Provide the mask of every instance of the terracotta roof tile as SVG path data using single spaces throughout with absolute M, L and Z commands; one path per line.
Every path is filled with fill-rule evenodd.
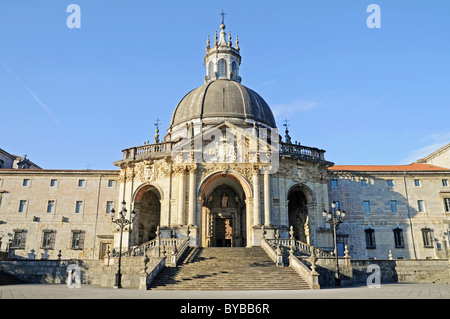
M 331 171 L 450 171 L 450 169 L 428 164 L 413 163 L 406 165 L 336 165 L 328 168 Z

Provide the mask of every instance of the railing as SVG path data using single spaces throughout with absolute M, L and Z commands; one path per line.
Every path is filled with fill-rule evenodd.
M 305 279 L 311 289 L 320 289 L 320 287 L 318 279 L 319 274 L 313 269 L 313 270 L 309 269 L 306 265 L 295 256 L 292 254 L 290 254 L 289 259 L 289 266 L 295 270 L 301 277 Z
M 285 248 L 291 248 L 296 252 L 300 252 L 308 255 L 311 256 L 311 253 L 314 251 L 316 257 L 327 258 L 331 258 L 334 256 L 329 253 L 316 248 L 300 241 L 293 239 L 267 239 L 268 243 L 269 243 L 273 246 L 280 246 L 280 245 Z
M 132 147 L 127 149 L 122 150 L 123 154 L 123 160 L 130 159 L 134 159 L 137 157 L 145 157 L 155 155 L 162 155 L 170 153 L 172 150 L 172 145 L 178 141 L 170 141 L 161 143 L 149 144 L 141 146 Z M 320 149 L 296 144 L 284 143 L 282 141 L 279 145 L 280 149 L 279 150 L 280 154 L 284 154 L 293 155 L 303 156 L 315 159 L 325 160 L 324 153 L 325 155 L 325 150 Z
M 132 248 L 126 252 L 122 253 L 122 257 L 142 257 L 147 250 L 147 257 L 161 257 L 169 255 L 175 255 L 177 261 L 181 256 L 189 245 L 189 237 L 184 238 L 171 238 L 167 239 L 157 238 L 145 243 L 138 246 Z
M 272 243 L 270 243 L 264 236 L 261 240 L 261 247 L 268 255 L 272 260 L 274 263 L 278 263 L 279 261 L 279 259 L 276 251 Z
M 319 274 L 315 270 L 315 263 L 311 269 L 300 260 L 293 254 L 293 250 L 290 250 L 289 259 L 289 267 L 293 268 L 308 284 L 311 289 L 320 289 L 320 286 L 318 282 L 318 278 Z M 264 236 L 261 241 L 261 246 L 266 252 L 271 259 L 279 266 L 283 266 L 283 258 L 281 250 L 281 246 L 288 246 L 292 248 L 295 244 L 296 240 L 292 239 L 266 239 Z M 310 249 L 314 251 L 316 249 L 312 248 Z M 317 257 L 313 257 L 314 261 Z M 312 246 L 306 245 L 310 247 Z
M 304 146 L 296 144 L 285 143 L 281 142 L 280 145 L 280 154 L 284 154 L 295 155 L 305 156 L 316 159 L 325 160 L 324 154 L 326 150 L 323 150 L 316 148 Z
M 189 248 L 189 244 L 190 240 L 189 237 L 188 237 L 183 239 L 185 240 L 180 243 L 182 244 L 178 246 L 178 249 L 176 245 L 175 248 L 175 250 L 172 256 L 171 262 L 170 266 L 171 266 L 175 267 L 178 263 L 178 262 L 184 254 Z
M 153 155 L 167 154 L 171 151 L 173 142 L 164 142 L 162 143 L 148 144 L 146 145 L 128 148 L 123 150 L 123 158 L 124 160 L 129 159 L 135 159 L 137 156 L 144 157 L 148 155 L 150 156 Z

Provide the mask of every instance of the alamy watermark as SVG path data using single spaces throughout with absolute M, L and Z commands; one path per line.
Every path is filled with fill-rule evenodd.
M 367 27 L 371 29 L 376 28 L 381 28 L 381 9 L 379 5 L 375 4 L 371 4 L 367 7 L 366 12 L 371 13 L 368 17 L 366 21 L 366 23 Z
M 370 264 L 367 268 L 366 273 L 371 273 L 368 277 L 366 281 L 366 283 L 368 288 L 381 288 L 381 270 L 379 265 L 375 264 Z
M 81 9 L 79 5 L 75 4 L 71 4 L 67 7 L 66 12 L 71 13 L 67 18 L 66 20 L 66 24 L 69 29 L 77 28 L 81 28 Z
M 191 129 L 184 130 L 176 136 L 175 140 L 179 140 L 171 149 L 172 160 L 176 163 L 253 163 L 263 164 L 261 170 L 265 173 L 273 174 L 278 171 L 279 163 L 279 156 L 280 136 L 276 128 L 253 127 L 253 128 L 226 127 L 222 129 L 215 127 L 204 130 L 201 134 L 193 135 L 197 128 L 192 125 Z M 201 128 L 201 123 L 196 127 Z

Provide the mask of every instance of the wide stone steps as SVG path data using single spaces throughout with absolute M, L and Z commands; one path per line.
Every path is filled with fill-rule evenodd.
M 310 289 L 306 282 L 292 269 L 288 267 L 277 267 L 264 251 L 259 247 L 251 248 L 197 248 L 191 249 L 181 265 L 175 268 L 164 268 L 148 288 L 153 289 L 196 290 L 284 290 L 288 289 L 293 290 Z

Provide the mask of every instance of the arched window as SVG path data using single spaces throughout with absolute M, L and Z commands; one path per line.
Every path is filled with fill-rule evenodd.
M 208 76 L 210 80 L 211 78 L 211 80 L 215 78 L 214 73 L 214 64 L 211 60 L 208 67 Z
M 220 59 L 218 63 L 218 78 L 227 78 L 227 64 L 225 60 L 224 59 Z
M 233 76 L 233 80 L 237 81 L 238 76 L 237 63 L 234 61 L 233 60 L 231 67 Z

